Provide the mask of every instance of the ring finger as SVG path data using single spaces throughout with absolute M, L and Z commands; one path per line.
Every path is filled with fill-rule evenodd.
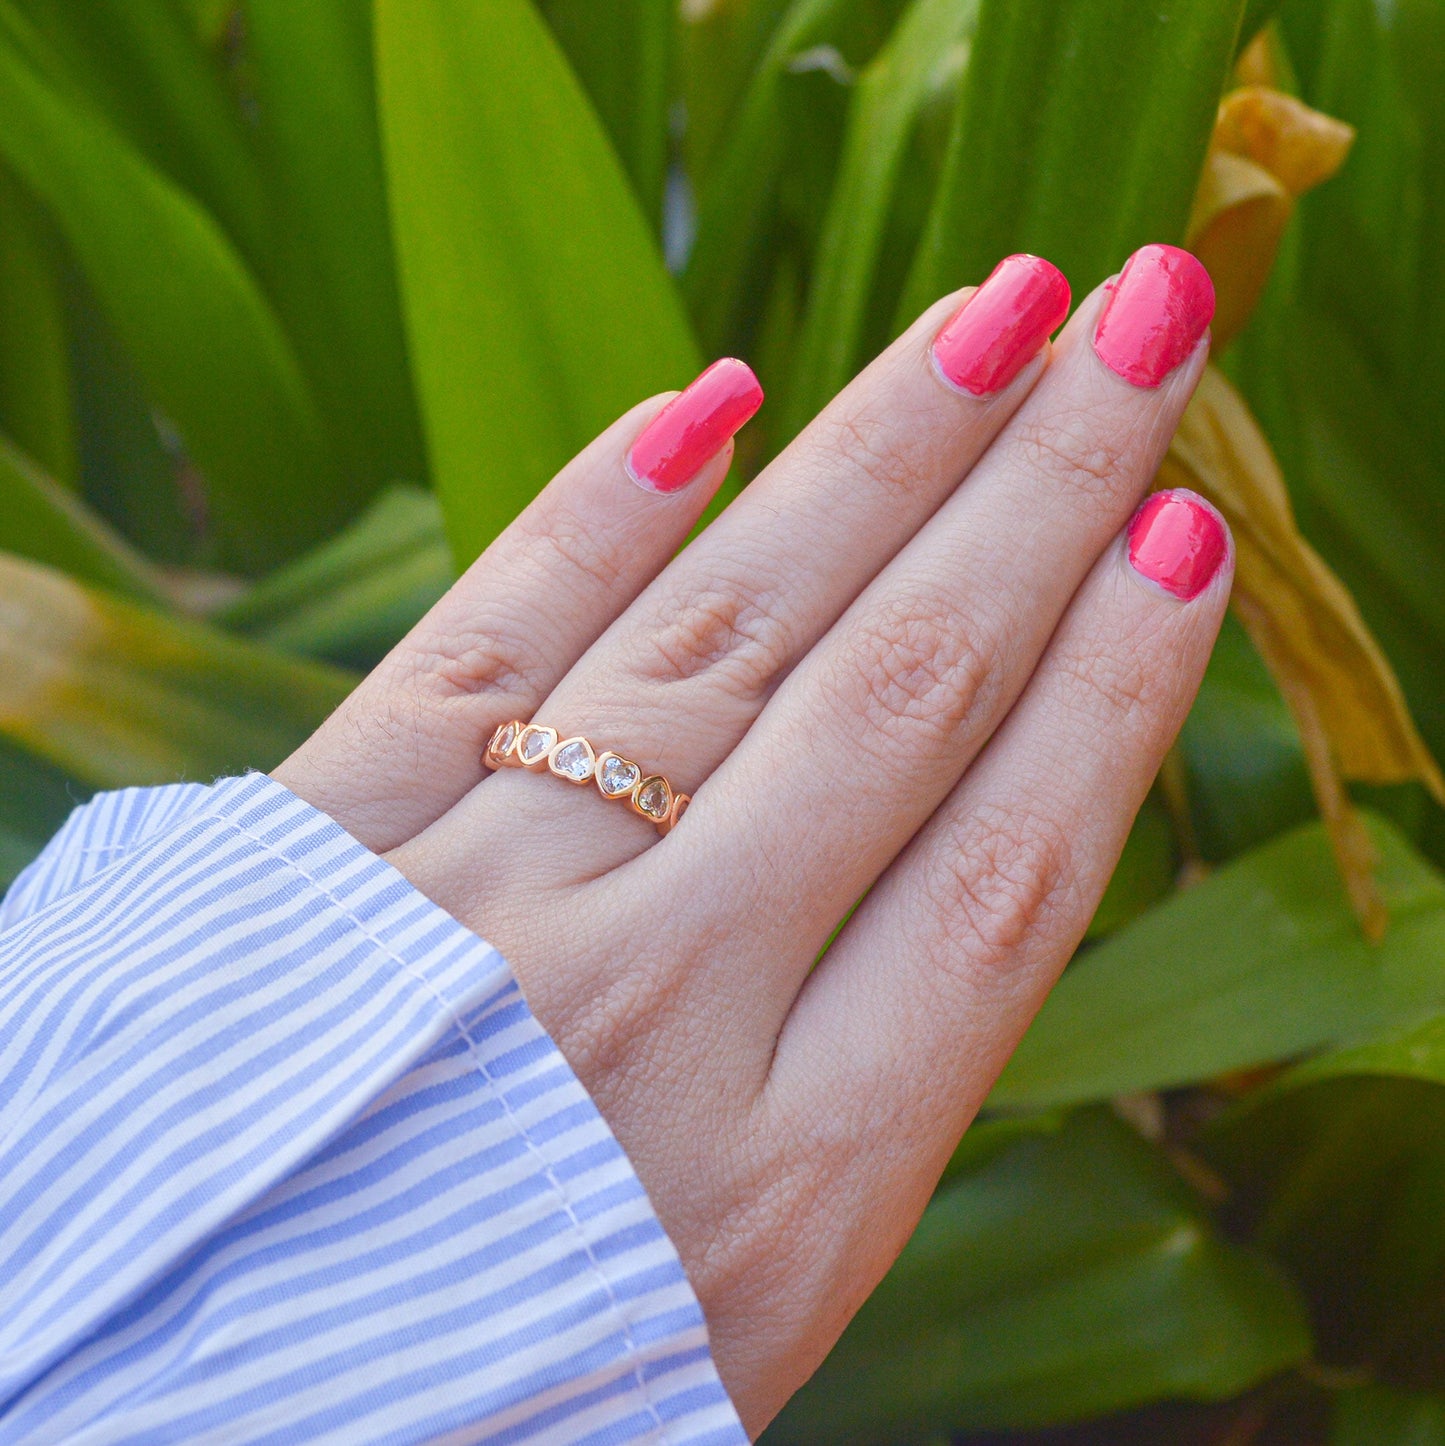
M 669 898 L 704 877 L 720 882 L 697 895 L 703 933 L 745 907 L 756 921 L 748 942 L 768 970 L 740 971 L 732 960 L 695 972 L 683 1009 L 746 987 L 756 1028 L 776 1030 L 826 936 L 947 796 L 1022 692 L 1077 588 L 1146 491 L 1204 363 L 1213 291 L 1202 265 L 1174 248 L 1150 247 L 1133 257 L 1117 282 L 1088 299 L 1060 338 L 1050 371 L 961 489 L 881 574 L 779 690 L 754 728 L 704 786 L 672 841 L 642 863 L 653 895 Z

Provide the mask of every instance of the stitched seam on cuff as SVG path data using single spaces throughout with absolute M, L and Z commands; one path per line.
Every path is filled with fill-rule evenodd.
M 655 1426 L 648 1438 L 653 1441 L 666 1441 L 666 1430 L 641 1365 L 641 1356 L 627 1315 L 622 1309 L 611 1281 L 601 1265 L 569 1195 L 546 1156 L 514 1110 L 485 1063 L 478 1046 L 455 1009 L 442 996 L 433 983 L 407 962 L 394 948 L 382 942 L 332 890 L 290 856 L 234 818 L 222 813 L 207 813 L 202 817 L 226 825 L 275 857 L 327 899 L 352 923 L 359 933 L 432 996 L 467 1045 L 473 1063 L 537 1163 L 566 1214 L 596 1278 L 603 1289 L 630 1353 L 632 1381 Z M 351 840 L 359 850 L 365 847 Z

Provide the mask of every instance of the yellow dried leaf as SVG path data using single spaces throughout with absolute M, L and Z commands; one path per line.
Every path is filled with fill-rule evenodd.
M 1297 198 L 1335 173 L 1347 155 L 1355 133 L 1350 126 L 1314 110 L 1293 97 L 1263 85 L 1247 85 L 1228 94 L 1221 103 L 1211 147 L 1202 171 L 1186 242 L 1202 260 L 1214 279 L 1218 301 L 1212 331 L 1218 347 L 1239 331 L 1258 302 Z
M 1221 347 L 1239 332 L 1255 309 L 1294 208 L 1294 198 L 1271 174 L 1251 161 L 1228 152 L 1212 150 L 1202 171 L 1187 243 L 1205 265 L 1216 287 L 1216 308 L 1211 327 L 1214 346 Z
M 1372 877 L 1372 850 L 1340 778 L 1372 783 L 1421 782 L 1445 804 L 1445 781 L 1414 725 L 1395 674 L 1344 585 L 1298 531 L 1284 481 L 1267 442 L 1247 406 L 1222 373 L 1209 366 L 1184 417 L 1159 476 L 1159 486 L 1188 486 L 1209 498 L 1225 516 L 1233 531 L 1237 554 L 1234 604 L 1298 723 L 1315 790 L 1350 898 L 1369 937 L 1382 934 L 1386 916 Z
M 0 551 L 0 734 L 100 788 L 169 781 L 179 777 L 215 776 L 249 766 L 272 766 L 296 747 L 349 691 L 355 680 L 339 669 L 283 655 L 189 619 L 161 614 L 81 583 L 63 573 Z
M 1231 91 L 1221 102 L 1211 148 L 1253 161 L 1275 177 L 1296 199 L 1334 175 L 1345 161 L 1356 135 L 1353 126 L 1309 107 L 1293 96 L 1259 84 Z
M 1235 68 L 1235 77 L 1239 85 L 1259 85 L 1276 86 L 1279 79 L 1279 70 L 1269 28 L 1267 27 L 1259 32 L 1240 55 Z

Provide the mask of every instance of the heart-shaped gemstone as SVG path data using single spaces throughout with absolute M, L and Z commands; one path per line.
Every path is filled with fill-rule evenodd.
M 637 764 L 615 755 L 606 755 L 598 765 L 597 774 L 600 790 L 609 797 L 617 797 L 631 792 L 641 778 L 641 771 Z
M 655 775 L 644 780 L 638 788 L 635 799 L 638 810 L 655 821 L 665 820 L 672 801 L 671 790 L 666 780 L 660 776 Z
M 522 731 L 517 750 L 518 755 L 524 764 L 532 764 L 544 757 L 557 742 L 558 735 L 554 729 L 534 725 L 530 725 Z
M 517 730 L 515 722 L 507 722 L 496 730 L 488 750 L 495 756 L 504 757 L 511 748 L 516 738 Z
M 592 777 L 595 767 L 595 758 L 591 748 L 585 739 L 570 739 L 556 747 L 549 760 L 549 768 L 555 773 L 576 783 L 584 783 Z

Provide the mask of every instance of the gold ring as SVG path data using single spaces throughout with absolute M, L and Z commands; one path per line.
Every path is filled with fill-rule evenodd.
M 605 799 L 626 802 L 633 812 L 655 824 L 663 835 L 671 830 L 691 801 L 688 794 L 678 793 L 662 774 L 646 774 L 640 765 L 610 750 L 598 752 L 590 741 L 582 736 L 560 737 L 556 729 L 543 725 L 512 720 L 496 728 L 481 757 L 484 765 L 493 769 L 512 767 L 534 772 L 548 771 L 569 782 L 583 787 L 592 781 Z

